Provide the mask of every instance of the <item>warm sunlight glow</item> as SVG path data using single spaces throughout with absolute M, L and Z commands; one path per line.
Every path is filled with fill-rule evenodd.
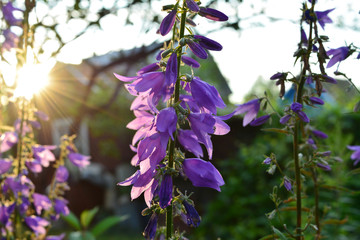
M 47 86 L 48 82 L 48 74 L 52 67 L 47 64 L 26 64 L 18 71 L 17 86 L 14 92 L 14 97 L 24 97 L 29 100 L 33 97 L 33 95 L 41 91 L 43 88 Z

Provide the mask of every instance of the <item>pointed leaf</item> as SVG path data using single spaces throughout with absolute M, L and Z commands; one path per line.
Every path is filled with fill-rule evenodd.
M 98 211 L 99 209 L 100 208 L 96 207 L 90 210 L 84 210 L 81 214 L 80 218 L 81 222 L 81 224 L 85 229 L 89 226 L 90 222 L 91 222 Z
M 127 219 L 129 217 L 127 216 L 111 216 L 113 217 L 108 217 L 104 219 L 94 226 L 94 227 L 91 231 L 94 236 L 97 237 L 110 228 L 115 225 Z
M 70 226 L 79 231 L 81 230 L 81 227 L 79 219 L 77 218 L 73 212 L 70 212 L 67 216 L 61 215 L 61 216 Z
M 264 128 L 266 129 L 261 129 L 262 131 L 271 132 L 281 133 L 288 134 L 292 134 L 291 132 L 283 129 L 271 128 Z
M 345 218 L 341 220 L 339 219 L 329 219 L 325 220 L 322 222 L 325 226 L 326 224 L 337 225 L 342 225 L 348 222 L 348 218 Z
M 278 237 L 280 237 L 281 240 L 287 240 L 288 238 L 280 231 L 274 227 L 273 226 L 273 230 Z

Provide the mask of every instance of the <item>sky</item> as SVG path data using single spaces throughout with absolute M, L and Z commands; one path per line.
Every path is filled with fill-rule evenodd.
M 249 1 L 245 0 L 239 9 L 233 7 L 232 2 L 228 3 L 218 4 L 217 8 L 230 16 L 236 10 L 245 20 L 241 22 L 242 30 L 238 32 L 225 28 L 221 28 L 221 24 L 199 17 L 195 19 L 198 25 L 196 29 L 201 35 L 211 31 L 206 36 L 215 40 L 223 45 L 223 50 L 219 52 L 211 52 L 220 69 L 227 80 L 233 93 L 229 98 L 235 103 L 241 103 L 246 93 L 251 89 L 258 78 L 269 79 L 275 72 L 290 71 L 295 75 L 299 72 L 300 66 L 294 66 L 293 53 L 296 51 L 300 33 L 299 28 L 300 9 L 303 1 L 297 0 L 290 1 L 272 0 L 255 0 Z M 69 43 L 60 53 L 58 60 L 70 63 L 79 64 L 83 58 L 91 57 L 94 52 L 99 55 L 115 50 L 130 49 L 151 43 L 155 40 L 163 41 L 169 38 L 159 36 L 154 29 L 145 34 L 141 32 L 141 19 L 133 19 L 135 24 L 131 26 L 114 25 L 115 22 L 124 23 L 126 16 L 126 9 L 121 9 L 117 16 L 109 15 L 102 20 L 101 24 L 103 31 L 92 30 L 76 41 Z M 323 11 L 333 8 L 336 9 L 328 15 L 334 20 L 334 24 L 327 24 L 324 30 L 320 29 L 320 35 L 328 35 L 331 41 L 326 45 L 326 50 L 343 46 L 352 42 L 360 47 L 360 30 L 356 31 L 351 28 L 357 24 L 360 17 L 360 0 L 320 0 L 315 10 Z M 360 77 L 358 71 L 360 60 L 356 60 L 354 55 L 340 65 L 339 71 L 345 72 L 353 80 L 356 85 L 360 86 Z M 254 16 L 254 13 L 265 8 L 267 16 Z M 70 33 L 74 25 L 69 23 L 62 31 Z M 336 65 L 328 70 L 329 76 L 335 76 L 331 74 L 336 70 Z M 160 3 L 155 2 L 154 7 L 161 8 Z M 174 1 L 162 1 L 164 5 Z M 272 22 L 268 19 L 279 19 Z M 108 0 L 103 4 L 109 4 Z M 344 27 L 338 27 L 342 23 Z M 262 23 L 263 27 L 257 24 Z

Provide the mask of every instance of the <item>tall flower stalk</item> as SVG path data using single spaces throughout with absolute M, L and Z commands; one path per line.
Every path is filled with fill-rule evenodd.
M 173 230 L 173 217 L 181 216 L 189 226 L 198 226 L 200 218 L 194 207 L 189 195 L 182 193 L 173 184 L 173 177 L 182 176 L 189 179 L 194 186 L 214 188 L 219 191 L 224 182 L 219 172 L 210 162 L 199 158 L 204 156 L 201 144 L 207 149 L 208 157 L 211 160 L 213 148 L 210 134 L 224 135 L 231 129 L 224 121 L 234 115 L 217 116 L 217 107 L 223 108 L 226 106 L 215 88 L 191 73 L 183 73 L 181 67 L 185 64 L 191 67 L 197 68 L 201 65 L 193 58 L 188 55 L 192 54 L 201 59 L 206 59 L 208 55 L 207 50 L 213 50 L 218 51 L 222 49 L 221 45 L 215 41 L 200 35 L 194 35 L 191 26 L 196 26 L 192 19 L 197 15 L 216 21 L 227 21 L 227 16 L 218 10 L 200 7 L 198 1 L 190 0 L 184 0 L 162 7 L 168 13 L 160 25 L 159 33 L 164 36 L 172 31 L 173 35 L 169 44 L 165 44 L 158 57 L 157 62 L 143 68 L 133 77 L 127 77 L 115 74 L 118 79 L 127 83 L 126 87 L 130 94 L 136 96 L 131 108 L 137 118 L 126 126 L 137 131 L 133 139 L 132 148 L 136 154 L 131 161 L 132 165 L 141 167 L 132 176 L 118 184 L 124 186 L 132 185 L 131 198 L 136 198 L 144 192 L 145 201 L 148 206 L 142 214 L 151 214 L 151 218 L 144 232 L 144 236 L 148 239 L 154 239 L 156 235 L 157 222 L 159 215 L 166 214 L 166 229 L 163 233 L 158 227 L 158 235 L 164 234 L 167 239 L 182 238 L 182 234 Z M 192 154 L 196 158 L 187 158 L 187 154 Z

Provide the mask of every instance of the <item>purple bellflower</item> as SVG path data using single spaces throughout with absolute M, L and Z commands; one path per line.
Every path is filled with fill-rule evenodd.
M 199 35 L 193 35 L 194 39 L 197 40 L 201 47 L 202 47 L 209 50 L 217 51 L 221 51 L 223 47 L 217 42 L 213 40 L 203 36 Z
M 5 29 L 3 32 L 3 36 L 5 37 L 5 41 L 3 43 L 1 47 L 2 52 L 6 51 L 10 51 L 12 48 L 16 48 L 18 46 L 19 38 L 18 36 L 9 29 Z
M 53 150 L 57 147 L 53 145 L 44 146 L 46 145 L 42 146 L 33 146 L 32 149 L 34 154 L 34 158 L 40 162 L 42 166 L 47 167 L 49 166 L 50 162 L 56 161 L 55 160 L 55 155 L 49 150 Z
M 177 138 L 182 146 L 188 151 L 194 154 L 198 158 L 203 156 L 203 152 L 200 144 L 199 143 L 198 139 L 192 130 L 183 130 L 179 129 Z
M 309 99 L 312 104 L 323 105 L 324 105 L 324 101 L 321 99 L 317 97 L 309 97 Z
M 221 191 L 220 186 L 224 185 L 225 184 L 223 179 L 220 173 L 219 172 L 210 162 L 195 158 L 188 158 L 190 159 L 185 159 L 183 163 L 183 170 L 185 174 L 190 180 L 194 186 L 199 187 L 207 187 L 212 188 L 220 192 Z
M 193 0 L 186 0 L 186 3 L 187 7 L 191 10 L 189 11 L 198 12 L 200 11 L 200 8 L 197 3 Z
M 54 209 L 56 214 L 56 218 L 58 218 L 60 214 L 64 215 L 65 216 L 69 214 L 70 212 L 69 208 L 67 207 L 68 201 L 64 199 L 55 199 L 54 202 Z
M 327 164 L 319 163 L 315 164 L 318 165 L 316 166 L 325 171 L 331 171 L 331 167 Z
M 260 103 L 259 99 L 255 99 L 248 102 L 237 106 L 237 107 L 234 112 L 235 112 L 235 115 L 238 114 L 246 113 L 243 120 L 243 125 L 244 127 L 248 125 L 250 122 L 254 120 L 260 108 Z
M 11 149 L 18 141 L 18 136 L 16 132 L 6 132 L 2 134 L 0 138 L 1 145 L 0 146 L 0 152 L 2 153 L 7 151 Z
M 292 189 L 292 185 L 290 181 L 287 177 L 284 177 L 284 181 L 283 179 L 284 183 L 284 187 L 285 187 L 287 191 L 291 191 Z
M 216 122 L 215 118 L 211 115 L 206 113 L 192 113 L 188 115 L 188 119 L 192 130 L 196 136 L 199 142 L 203 144 L 206 147 L 210 160 L 212 157 L 213 146 L 209 135 L 214 133 L 214 126 Z
M 18 8 L 16 8 L 11 4 L 13 3 L 9 1 L 9 2 L 2 7 L 3 16 L 4 18 L 10 26 L 21 26 L 22 22 L 22 19 L 19 19 L 15 18 L 14 13 L 14 11 L 18 11 L 22 12 L 24 11 Z
M 175 8 L 165 17 L 161 23 L 160 28 L 160 34 L 163 36 L 167 35 L 169 33 L 173 26 L 175 22 L 176 17 L 177 9 Z
M 329 49 L 331 50 L 327 51 L 327 55 L 329 56 L 333 55 L 332 56 L 327 65 L 327 68 L 329 68 L 333 66 L 334 65 L 339 62 L 339 63 L 344 60 L 349 56 L 350 47 L 344 46 L 346 47 L 342 47 L 335 49 Z
M 208 55 L 201 45 L 198 43 L 189 39 L 186 40 L 188 41 L 186 41 L 190 49 L 193 53 L 193 54 L 202 59 L 207 59 Z
M 158 216 L 156 213 L 153 213 L 149 220 L 149 221 L 146 227 L 145 228 L 143 235 L 147 240 L 151 240 L 155 239 L 157 226 Z
M 165 75 L 165 79 L 166 85 L 171 86 L 171 85 L 176 84 L 175 83 L 177 79 L 178 66 L 177 61 L 177 53 L 175 52 L 173 53 L 172 53 L 167 63 Z
M 347 146 L 347 148 L 353 151 L 354 151 L 351 156 L 351 159 L 354 160 L 354 165 L 357 165 L 360 160 L 360 145 L 357 145 L 353 146 Z
M 14 211 L 15 207 L 16 204 L 6 205 L 0 204 L 0 223 L 2 223 L 5 227 L 8 222 L 13 211 Z
M 174 141 L 173 133 L 176 131 L 177 117 L 175 109 L 171 107 L 163 109 L 162 109 L 157 116 L 156 121 L 156 130 L 162 133 L 167 133 Z
M 80 168 L 83 168 L 89 165 L 90 163 L 90 161 L 89 161 L 91 157 L 90 156 L 86 156 L 79 153 L 69 153 L 68 156 L 69 159 L 71 163 L 72 163 L 76 166 Z
M 270 115 L 265 115 L 258 118 L 255 118 L 250 124 L 250 126 L 259 126 L 267 122 L 267 121 L 270 117 Z
M 183 55 L 181 58 L 182 62 L 185 64 L 194 68 L 199 68 L 200 66 L 200 65 L 197 61 L 190 57 Z
M 336 8 L 332 8 L 334 9 L 330 9 L 325 11 L 315 11 L 316 17 L 317 15 L 317 20 L 321 27 L 324 29 L 325 25 L 325 24 L 330 23 L 332 23 L 333 22 L 331 18 L 327 16 L 329 15 L 328 14 L 334 10 Z
M 59 166 L 56 170 L 55 177 L 56 181 L 60 183 L 66 182 L 69 176 L 69 173 L 66 167 L 64 166 Z
M 314 135 L 316 137 L 324 139 L 328 138 L 328 135 L 325 133 L 321 131 L 317 130 L 313 130 L 311 131 L 312 135 Z
M 272 161 L 273 160 L 269 157 L 267 157 L 263 162 L 263 164 L 269 165 Z
M 12 165 L 12 161 L 11 161 L 7 159 L 1 159 L 0 157 L 0 175 L 4 174 L 5 173 L 10 169 Z
M 37 215 L 40 215 L 43 209 L 44 210 L 49 210 L 52 206 L 52 204 L 49 198 L 45 195 L 37 193 L 33 193 L 33 199 L 35 208 Z
M 46 230 L 45 227 L 47 227 L 50 223 L 46 220 L 40 217 L 32 215 L 33 216 L 27 217 L 25 217 L 25 222 L 29 227 L 35 234 L 37 236 L 46 234 Z
M 160 187 L 159 194 L 159 204 L 161 208 L 165 208 L 171 204 L 173 189 L 172 175 L 166 174 L 163 177 Z
M 217 10 L 210 8 L 208 8 L 200 7 L 199 15 L 208 19 L 216 21 L 227 21 L 228 19 L 228 17 L 223 13 Z
M 289 114 L 286 115 L 282 117 L 281 117 L 279 122 L 284 125 L 289 121 L 292 116 Z
M 184 207 L 186 211 L 186 213 L 185 217 L 187 225 L 194 227 L 198 227 L 200 223 L 201 219 L 198 213 L 192 204 L 188 203 L 185 199 L 183 202 Z
M 297 115 L 300 119 L 301 120 L 304 122 L 308 123 L 310 121 L 306 114 L 302 111 L 303 106 L 301 106 L 303 105 L 297 102 L 293 102 L 295 103 L 292 103 L 290 107 L 293 112 L 297 114 Z
M 198 77 L 194 77 L 192 81 L 190 83 L 191 93 L 198 106 L 201 108 L 205 108 L 211 112 L 211 113 L 216 114 L 217 112 L 217 107 L 222 108 L 226 107 L 226 106 L 218 92 L 215 87 L 203 81 L 199 78 Z

